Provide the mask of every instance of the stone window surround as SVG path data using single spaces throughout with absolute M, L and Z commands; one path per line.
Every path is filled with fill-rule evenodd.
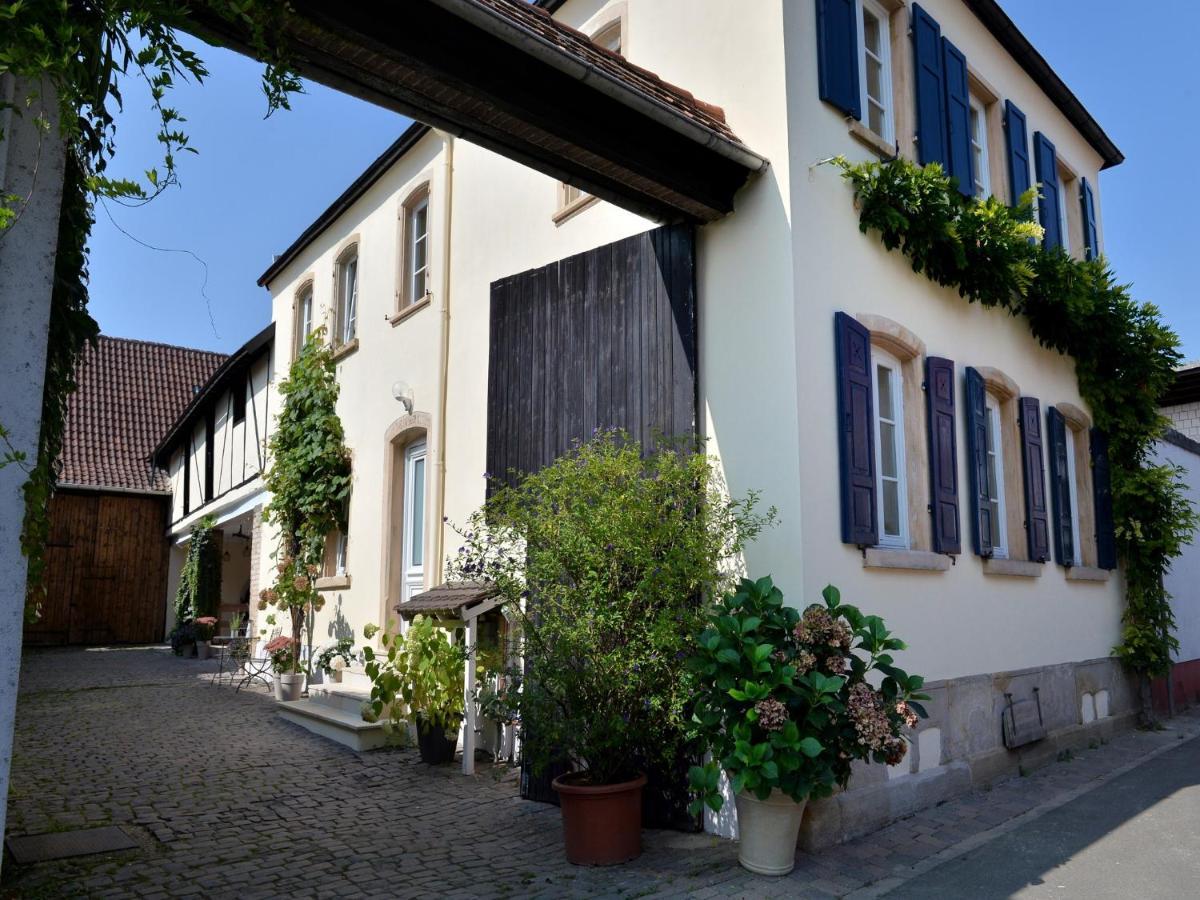
M 1066 568 L 1068 579 L 1075 581 L 1088 581 L 1105 580 L 1091 576 L 1104 570 L 1097 569 L 1098 558 L 1095 536 L 1096 529 L 1090 444 L 1091 419 L 1080 407 L 1068 402 L 1054 404 L 1056 409 L 1063 416 L 1067 428 L 1073 430 L 1074 460 L 1076 483 L 1070 486 L 1075 495 L 1079 533 L 1080 558 L 1075 566 Z
M 337 351 L 352 352 L 357 346 L 358 325 L 362 320 L 362 293 L 361 236 L 356 232 L 341 241 L 337 246 L 333 255 L 332 279 L 333 301 L 330 305 L 329 313 L 331 318 L 329 340 L 335 352 L 335 358 L 345 355 Z M 343 313 L 339 285 L 343 266 L 352 254 L 358 259 L 356 274 L 357 305 L 356 312 L 356 337 L 351 341 L 342 343 L 340 339 Z
M 428 287 L 431 258 L 433 209 L 432 178 L 430 173 L 424 172 L 414 179 L 415 183 L 405 194 L 397 209 L 398 232 L 397 237 L 397 255 L 395 307 L 388 320 L 393 326 L 402 321 L 418 308 L 422 308 L 428 304 L 432 294 Z M 409 297 L 410 238 L 409 229 L 410 210 L 423 199 L 426 203 L 426 291 L 420 298 Z
M 383 510 L 382 534 L 387 547 L 400 547 L 403 528 L 405 451 L 414 441 L 427 440 L 432 431 L 432 416 L 429 412 L 416 411 L 399 417 L 388 426 L 384 435 Z M 386 623 L 394 617 L 393 605 L 400 599 L 403 573 L 403 563 L 398 553 L 383 553 L 381 562 L 380 622 Z M 443 527 L 440 521 L 435 527 Z M 431 499 L 427 491 L 427 501 Z
M 293 294 L 292 307 L 293 318 L 291 347 L 293 360 L 297 358 L 302 347 L 304 338 L 300 335 L 300 320 L 299 316 L 300 300 L 306 291 L 312 293 L 311 326 L 315 328 L 318 323 L 318 309 L 316 300 L 315 281 L 315 273 L 311 270 L 302 275 Z
M 930 488 L 927 452 L 911 452 L 913 447 L 925 447 L 927 443 L 927 413 L 923 388 L 926 345 L 911 330 L 887 317 L 868 313 L 856 313 L 855 319 L 870 332 L 872 345 L 894 356 L 901 364 L 903 383 L 902 397 L 905 441 L 905 471 L 907 487 L 907 518 L 909 545 L 907 549 L 877 547 L 864 549 L 863 564 L 865 568 L 898 569 L 926 572 L 947 570 L 951 563 L 949 557 L 932 552 L 932 524 L 928 511 Z

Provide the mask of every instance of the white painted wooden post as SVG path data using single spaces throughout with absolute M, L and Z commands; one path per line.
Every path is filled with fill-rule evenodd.
M 478 632 L 478 619 L 474 616 L 467 616 L 466 624 L 467 657 L 464 690 L 465 719 L 463 741 L 463 756 L 462 769 L 464 775 L 473 775 L 475 770 L 476 720 L 474 697 L 476 674 L 476 644 Z
M 0 233 L 0 419 L 14 448 L 25 453 L 31 465 L 35 459 L 39 435 L 51 295 L 64 174 L 65 149 L 59 134 L 57 100 L 48 86 L 0 75 L 0 95 L 19 103 L 23 116 L 11 113 L 0 116 L 0 192 L 30 198 L 9 231 Z M 28 474 L 16 464 L 0 469 L 0 588 L 0 834 L 4 834 L 21 650 L 28 564 L 19 547 L 24 511 L 22 488 Z M 43 131 L 32 122 L 37 114 L 49 119 L 50 129 Z M 25 97 L 39 95 L 31 109 L 24 106 Z

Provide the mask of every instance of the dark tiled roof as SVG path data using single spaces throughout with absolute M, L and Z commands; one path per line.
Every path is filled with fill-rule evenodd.
M 554 18 L 549 10 L 522 0 L 474 0 L 478 5 L 490 8 L 500 15 L 533 32 L 540 37 L 630 88 L 634 91 L 676 111 L 729 140 L 740 143 L 726 122 L 724 112 L 720 107 L 701 101 L 688 91 L 664 81 L 655 74 L 630 62 L 619 54 L 593 43 L 587 35 Z
M 395 605 L 396 611 L 406 618 L 424 612 L 454 612 L 492 598 L 499 592 L 496 586 L 489 582 L 457 582 L 442 584 L 415 595 L 409 601 Z
M 224 354 L 150 342 L 101 336 L 96 347 L 86 346 L 77 368 L 78 389 L 69 399 L 59 484 L 147 492 L 169 491 L 167 475 L 148 461 L 154 448 L 192 398 L 195 391 L 206 382 L 226 358 Z

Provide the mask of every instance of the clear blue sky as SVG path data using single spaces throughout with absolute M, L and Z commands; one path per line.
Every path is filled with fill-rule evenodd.
M 231 351 L 269 321 L 269 297 L 254 282 L 264 269 L 409 123 L 403 117 L 315 85 L 293 101 L 293 110 L 263 119 L 265 102 L 258 88 L 259 66 L 234 54 L 196 44 L 213 74 L 203 87 L 182 86 L 171 102 L 189 118 L 186 127 L 199 154 L 181 159 L 181 185 L 139 210 L 108 206 L 117 222 L 136 238 L 156 246 L 190 250 L 208 263 L 208 284 L 201 293 L 205 271 L 190 255 L 149 251 L 118 232 L 100 207 L 91 243 L 91 308 L 105 333 Z M 1125 153 L 1127 162 L 1101 176 L 1100 195 L 1107 255 L 1121 280 L 1133 283 L 1135 297 L 1156 302 L 1181 338 L 1188 358 L 1200 357 L 1200 320 L 1193 268 L 1195 260 L 1192 214 L 1200 197 L 1200 168 L 1189 158 L 1200 141 L 1200 120 L 1193 113 L 1200 101 L 1200 81 L 1194 69 L 1195 40 L 1200 34 L 1200 5 L 1189 0 L 1155 0 L 1153 17 L 1144 5 L 1106 0 L 1000 0 L 1007 11 Z M 119 128 L 116 172 L 138 172 L 156 163 L 152 121 L 143 94 L 131 84 Z

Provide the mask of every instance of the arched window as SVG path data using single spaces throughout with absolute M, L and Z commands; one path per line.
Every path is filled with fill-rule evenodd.
M 336 317 L 334 337 L 335 343 L 339 345 L 350 344 L 356 337 L 357 311 L 359 271 L 357 245 L 353 245 L 339 257 L 335 275 L 336 303 Z
M 398 301 L 400 311 L 422 300 L 429 294 L 429 215 L 430 186 L 426 183 L 415 190 L 403 204 L 401 212 L 401 268 Z
M 296 296 L 295 305 L 295 318 L 293 343 L 294 356 L 298 356 L 313 328 L 313 315 L 314 303 L 312 282 L 310 281 L 301 287 Z

